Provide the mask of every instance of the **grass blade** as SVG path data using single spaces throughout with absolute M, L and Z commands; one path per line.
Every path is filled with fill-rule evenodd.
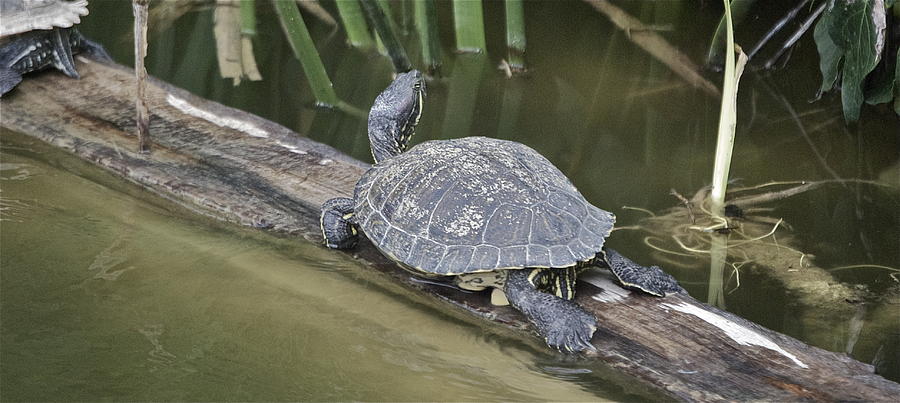
M 485 42 L 482 2 L 481 0 L 453 0 L 453 8 L 457 50 L 461 52 L 476 53 L 482 53 L 486 47 Z
M 415 24 L 419 37 L 422 50 L 422 55 L 426 65 L 428 74 L 433 74 L 439 70 L 442 64 L 441 49 L 437 29 L 437 12 L 435 6 L 434 0 L 420 0 L 414 3 Z
M 526 43 L 524 17 L 524 9 L 522 0 L 506 0 L 505 2 L 508 57 L 508 62 L 510 69 L 514 74 L 526 71 L 524 55 L 526 47 Z
M 318 104 L 331 107 L 335 107 L 340 103 L 307 28 L 295 3 L 291 1 L 283 1 L 273 0 L 274 5 L 293 52 L 300 62 Z
M 336 0 L 335 3 L 337 7 L 338 13 L 345 29 L 349 44 L 354 47 L 365 50 L 371 49 L 374 43 L 373 39 L 369 31 L 361 8 L 357 0 Z
M 394 28 L 388 19 L 385 11 L 387 4 L 374 0 L 360 0 L 363 10 L 369 18 L 383 44 L 388 52 L 394 66 L 395 72 L 405 72 L 411 70 L 411 64 L 405 51 L 399 41 Z

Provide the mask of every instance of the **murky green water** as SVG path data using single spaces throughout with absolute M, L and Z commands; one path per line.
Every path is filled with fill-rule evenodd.
M 13 134 L 4 132 L 0 171 L 0 276 L 0 400 L 21 400 L 632 400 L 647 396 L 614 380 L 604 371 L 524 345 L 495 331 L 448 316 L 425 302 L 387 289 L 341 254 L 298 241 L 278 239 L 191 218 L 78 161 Z M 474 61 L 449 54 L 453 42 L 446 8 L 441 11 L 447 78 L 430 83 L 425 113 L 415 141 L 476 135 L 515 139 L 536 148 L 567 173 L 590 201 L 616 213 L 621 225 L 636 224 L 643 215 L 622 205 L 658 211 L 679 204 L 668 192 L 673 188 L 688 196 L 709 182 L 719 101 L 686 86 L 582 2 L 527 2 L 529 77 L 507 81 L 495 68 L 503 54 L 502 24 L 488 25 L 488 58 Z M 738 135 L 731 174 L 749 186 L 775 180 L 867 179 L 894 186 L 832 185 L 774 204 L 768 216 L 785 218 L 792 226 L 793 246 L 815 255 L 815 264 L 826 269 L 852 265 L 878 265 L 900 268 L 899 121 L 884 108 L 864 108 L 860 126 L 844 127 L 837 95 L 811 104 L 819 80 L 814 46 L 807 37 L 794 52 L 787 68 L 771 73 L 747 72 L 741 86 Z M 261 8 L 257 56 L 265 81 L 237 86 L 218 78 L 208 10 L 187 14 L 168 31 L 151 35 L 150 73 L 206 97 L 259 114 L 364 160 L 370 159 L 364 120 L 314 108 L 298 62 L 294 61 L 267 4 Z M 867 300 L 853 305 L 851 318 L 831 314 L 836 306 L 807 306 L 764 273 L 747 267 L 740 274 L 740 287 L 728 276 L 724 304 L 732 312 L 826 349 L 847 352 L 895 380 L 900 378 L 900 311 L 897 282 L 883 269 L 864 268 L 833 271 L 837 280 L 869 290 Z M 390 80 L 389 60 L 344 47 L 342 34 L 314 20 L 307 19 L 339 96 L 363 109 Z M 663 34 L 697 61 L 718 18 L 716 9 L 675 1 L 626 4 L 640 18 L 673 28 Z M 98 1 L 83 25 L 84 33 L 104 43 L 119 62 L 130 60 L 130 10 L 126 2 Z M 696 298 L 706 299 L 709 262 L 701 257 L 673 266 L 644 244 L 639 234 L 619 230 L 609 242 L 640 262 L 661 264 L 680 279 Z M 485 12 L 489 21 L 502 21 L 502 5 L 488 2 Z M 745 26 L 747 44 L 767 27 L 762 22 Z M 768 21 L 782 13 L 775 8 L 757 21 Z

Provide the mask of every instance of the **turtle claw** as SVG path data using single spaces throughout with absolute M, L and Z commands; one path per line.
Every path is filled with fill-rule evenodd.
M 596 350 L 590 341 L 597 327 L 595 318 L 570 301 L 558 300 L 566 305 L 564 313 L 558 316 L 553 321 L 542 322 L 533 317 L 532 321 L 536 326 L 541 334 L 545 336 L 545 340 L 548 346 L 564 353 L 576 353 Z
M 545 341 L 550 347 L 559 351 L 572 353 L 595 350 L 590 341 L 597 327 L 596 318 L 575 303 L 538 290 L 528 280 L 528 273 L 524 270 L 510 270 L 505 285 L 505 291 L 511 305 L 523 313 L 536 328 Z

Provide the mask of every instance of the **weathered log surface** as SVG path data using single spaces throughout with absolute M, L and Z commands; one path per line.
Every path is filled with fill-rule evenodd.
M 81 80 L 72 80 L 53 72 L 31 76 L 0 101 L 0 123 L 6 128 L 29 135 L 71 152 L 195 212 L 217 219 L 320 242 L 318 207 L 325 199 L 350 193 L 366 166 L 327 146 L 302 138 L 284 127 L 255 116 L 196 97 L 155 79 L 147 89 L 152 145 L 150 154 L 136 153 L 132 72 L 120 66 L 108 66 L 80 60 Z M 872 367 L 843 355 L 816 348 L 682 295 L 658 298 L 631 293 L 612 284 L 604 273 L 590 272 L 580 281 L 577 302 L 599 318 L 600 328 L 592 339 L 599 352 L 588 357 L 616 370 L 626 382 L 638 380 L 664 397 L 698 401 L 739 400 L 848 400 L 891 401 L 900 395 L 900 385 L 873 374 Z M 416 297 L 427 298 L 475 321 L 488 320 L 509 328 L 522 338 L 539 344 L 521 315 L 509 308 L 491 306 L 486 295 L 465 293 L 419 281 L 380 255 L 370 244 L 365 243 L 351 254 Z

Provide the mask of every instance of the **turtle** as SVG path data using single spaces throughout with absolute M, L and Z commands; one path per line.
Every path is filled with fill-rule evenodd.
M 615 215 L 590 204 L 561 171 L 535 150 L 519 142 L 483 137 L 425 141 L 406 150 L 423 110 L 425 83 L 420 72 L 414 70 L 399 75 L 376 99 L 368 114 L 368 135 L 375 164 L 363 174 L 356 185 L 353 198 L 340 197 L 327 200 L 321 207 L 320 224 L 326 247 L 344 250 L 356 246 L 361 232 L 385 255 L 419 276 L 448 278 L 462 289 L 479 291 L 490 288 L 503 297 L 491 301 L 508 303 L 523 313 L 550 347 L 567 353 L 595 350 L 590 341 L 597 327 L 596 318 L 574 302 L 576 274 L 582 269 L 593 266 L 609 268 L 623 286 L 657 296 L 684 291 L 674 278 L 657 266 L 644 267 L 603 245 L 613 228 Z
M 99 60 L 110 61 L 110 57 L 102 46 L 85 38 L 73 25 L 79 23 L 81 16 L 87 15 L 87 0 L 0 0 L 0 12 L 4 16 L 0 22 L 0 97 L 11 90 L 22 80 L 22 75 L 52 66 L 61 71 L 68 76 L 76 79 L 80 77 L 75 67 L 73 55 L 84 52 Z

